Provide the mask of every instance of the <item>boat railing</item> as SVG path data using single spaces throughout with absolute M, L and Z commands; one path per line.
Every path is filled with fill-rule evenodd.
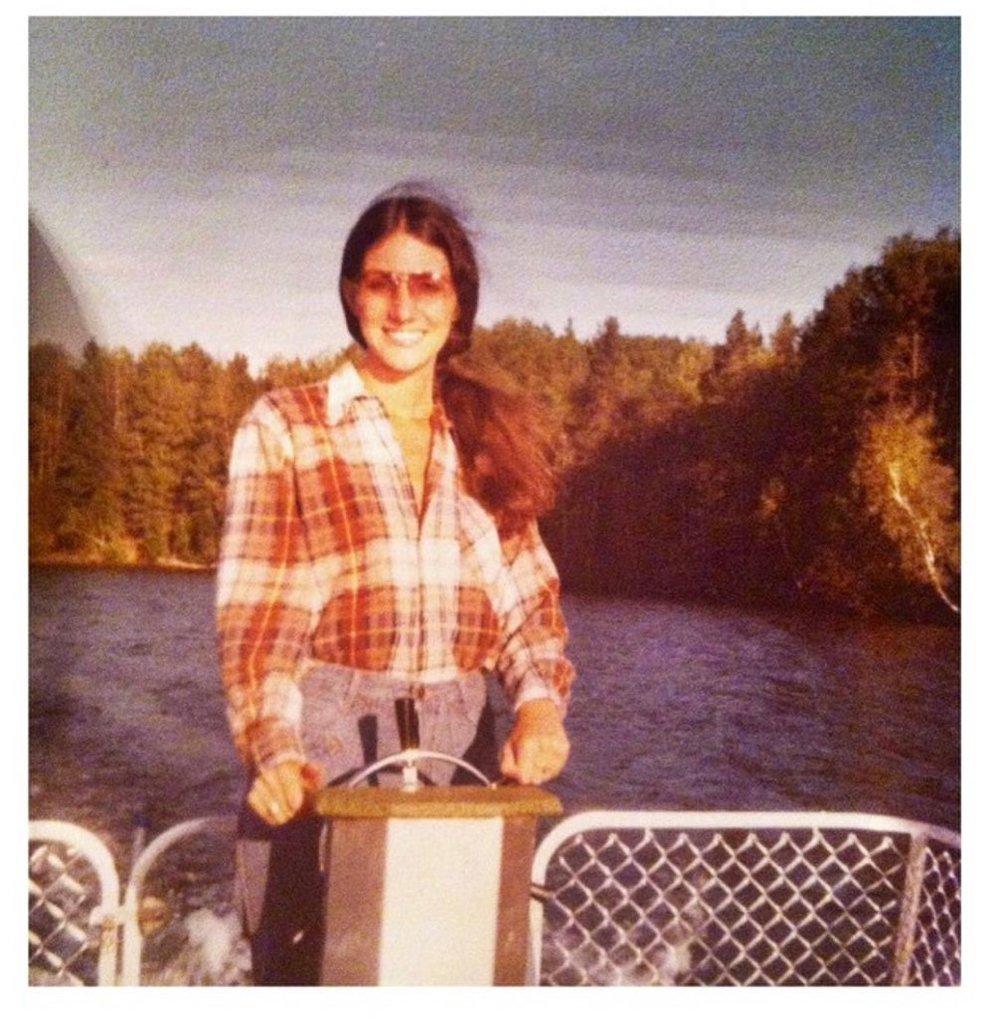
M 534 965 L 542 985 L 596 985 L 668 984 L 689 985 L 955 985 L 960 979 L 960 838 L 950 830 L 886 816 L 842 813 L 640 812 L 598 811 L 574 815 L 550 830 L 535 852 L 532 880 L 545 891 L 533 906 Z
M 29 929 L 29 980 L 33 983 L 56 985 L 107 985 L 115 982 L 117 974 L 120 918 L 118 874 L 110 851 L 95 834 L 75 824 L 54 820 L 32 820 L 29 825 Z
M 142 952 L 144 937 L 142 926 L 143 892 L 150 873 L 168 851 L 183 842 L 205 835 L 219 834 L 232 838 L 235 834 L 235 817 L 218 815 L 197 818 L 172 826 L 143 847 L 134 861 L 125 890 L 122 913 L 123 928 L 121 969 L 118 981 L 121 985 L 136 986 L 141 984 Z
M 950 830 L 886 816 L 840 813 L 714 813 L 647 811 L 594 811 L 575 815 L 556 825 L 537 846 L 531 874 L 536 896 L 532 906 L 533 982 L 543 985 L 876 985 L 956 985 L 960 977 L 960 838 Z M 32 983 L 137 985 L 142 980 L 144 934 L 141 919 L 149 874 L 172 849 L 203 835 L 232 837 L 232 817 L 203 817 L 170 827 L 137 853 L 122 897 L 113 858 L 96 834 L 76 825 L 55 821 L 29 822 L 29 978 Z

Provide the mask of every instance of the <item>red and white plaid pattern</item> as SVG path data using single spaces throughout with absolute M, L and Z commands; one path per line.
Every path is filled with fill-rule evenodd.
M 415 683 L 448 682 L 476 669 L 498 669 L 514 709 L 529 699 L 551 698 L 564 710 L 575 672 L 564 653 L 567 633 L 559 605 L 559 579 L 534 523 L 522 534 L 501 541 L 491 515 L 462 488 L 457 450 L 442 408 L 437 406 L 423 517 L 419 517 L 401 451 L 380 401 L 368 393 L 354 365 L 346 360 L 326 382 L 275 391 L 261 398 L 240 423 L 230 459 L 227 513 L 219 561 L 217 602 L 222 672 L 234 738 L 244 760 L 258 764 L 304 759 L 298 733 L 301 714 L 300 677 L 314 664 L 331 663 Z

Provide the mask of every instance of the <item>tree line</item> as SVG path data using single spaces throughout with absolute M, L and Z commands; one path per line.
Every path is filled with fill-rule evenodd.
M 535 395 L 545 409 L 556 445 L 561 497 L 541 526 L 568 590 L 594 593 L 685 598 L 782 606 L 808 603 L 850 612 L 925 618 L 957 614 L 959 575 L 960 243 L 956 233 L 944 229 L 932 238 L 898 237 L 887 242 L 877 263 L 851 271 L 827 292 L 821 308 L 801 324 L 786 313 L 767 336 L 736 311 L 721 343 L 667 336 L 626 336 L 611 317 L 586 342 L 577 338 L 571 322 L 559 333 L 526 320 L 509 319 L 477 330 L 469 360 Z M 323 378 L 339 358 L 273 360 L 254 376 L 244 355 L 220 363 L 195 344 L 179 350 L 157 343 L 138 355 L 89 343 L 78 360 L 42 341 L 31 347 L 29 389 L 30 547 L 33 560 L 68 559 L 112 564 L 215 561 L 222 519 L 228 452 L 237 421 L 259 395 L 271 388 Z

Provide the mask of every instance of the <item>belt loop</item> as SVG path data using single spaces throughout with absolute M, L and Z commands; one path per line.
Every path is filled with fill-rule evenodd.
M 359 685 L 362 677 L 359 671 L 355 669 L 350 669 L 347 685 L 346 704 L 349 708 L 353 706 L 356 698 Z

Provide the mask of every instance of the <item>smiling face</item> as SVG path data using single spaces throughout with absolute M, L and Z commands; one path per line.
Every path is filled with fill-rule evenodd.
M 402 230 L 396 230 L 371 247 L 364 257 L 360 280 L 345 281 L 345 294 L 357 319 L 366 346 L 365 365 L 374 375 L 388 382 L 420 375 L 432 379 L 437 356 L 446 342 L 459 313 L 458 300 L 451 279 L 449 262 L 444 251 Z

